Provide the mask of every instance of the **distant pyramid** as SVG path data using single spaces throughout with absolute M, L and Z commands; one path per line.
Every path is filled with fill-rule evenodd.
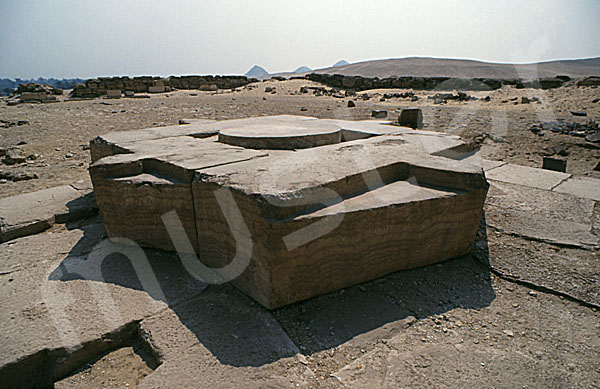
M 254 65 L 249 71 L 245 73 L 245 77 L 256 78 L 261 77 L 269 74 L 265 69 L 258 65 Z
M 348 65 L 351 64 L 347 61 L 342 59 L 342 60 L 339 61 L 335 63 L 332 67 L 336 67 Z
M 312 69 L 306 66 L 301 66 L 299 67 L 292 72 L 294 73 L 302 73 L 312 71 Z

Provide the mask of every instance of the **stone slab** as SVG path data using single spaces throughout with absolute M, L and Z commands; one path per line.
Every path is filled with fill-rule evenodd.
M 529 187 L 515 184 L 510 184 L 492 180 L 486 201 L 486 206 L 495 206 L 524 212 L 533 217 L 537 216 L 556 220 L 557 222 L 562 221 L 574 222 L 586 225 L 591 227 L 595 205 L 593 200 L 573 196 L 573 195 Z M 511 220 L 506 219 L 506 223 L 510 224 Z
M 3 330 L 0 336 L 0 381 L 16 388 L 47 387 L 54 381 L 100 356 L 118 344 L 111 344 L 112 335 L 129 326 L 133 328 L 144 318 L 164 310 L 202 292 L 207 286 L 190 276 L 181 265 L 176 256 L 158 252 L 146 252 L 146 264 L 154 271 L 149 273 L 138 272 L 134 264 L 114 254 L 101 255 L 97 244 L 107 240 L 102 225 L 89 225 L 80 230 L 49 232 L 21 238 L 0 245 L 0 264 L 13 263 L 8 270 L 0 272 L 0 293 L 4 299 L 0 307 L 0 326 Z
M 570 174 L 557 172 L 512 164 L 505 164 L 505 165 L 494 168 L 486 172 L 487 178 L 492 180 L 527 186 L 542 189 L 550 190 L 558 185 L 571 176 Z
M 515 209 L 509 209 L 492 206 L 486 206 L 485 213 L 487 225 L 508 233 L 552 244 L 583 248 L 592 250 L 600 246 L 600 238 L 591 231 L 591 225 L 578 222 L 574 222 L 551 218 L 543 216 L 533 215 L 526 211 Z M 557 223 L 561 223 L 561 228 L 556 228 Z
M 500 161 L 496 161 L 492 160 L 482 159 L 483 165 L 483 167 L 486 172 L 488 171 L 504 165 L 506 164 L 506 162 Z
M 557 186 L 553 190 L 557 192 L 570 194 L 578 197 L 591 199 L 596 201 L 600 201 L 600 180 L 598 179 L 583 177 L 571 177 Z
M 97 212 L 97 207 L 93 193 L 89 189 L 78 190 L 70 185 L 66 185 L 0 199 L 0 243 L 20 237 L 38 233 L 52 226 L 55 222 L 62 223 L 86 216 L 91 216 Z

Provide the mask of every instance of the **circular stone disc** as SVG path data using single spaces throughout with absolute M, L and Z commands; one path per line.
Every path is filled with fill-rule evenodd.
M 268 122 L 262 123 L 253 123 L 231 128 L 223 129 L 219 132 L 219 142 L 251 149 L 274 149 L 287 150 L 308 148 L 337 143 L 341 142 L 341 128 L 335 124 L 306 121 L 295 123 Z

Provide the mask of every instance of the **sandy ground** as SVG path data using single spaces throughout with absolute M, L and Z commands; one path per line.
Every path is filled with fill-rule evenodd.
M 554 147 L 561 146 L 569 153 L 567 173 L 600 177 L 593 169 L 600 160 L 600 146 L 586 141 L 582 138 L 546 131 L 542 137 L 527 130 L 534 124 L 544 121 L 558 119 L 583 122 L 600 117 L 600 103 L 591 103 L 600 97 L 600 89 L 568 87 L 545 91 L 540 90 L 505 88 L 490 92 L 473 92 L 468 94 L 481 98 L 490 95 L 490 102 L 479 100 L 464 102 L 451 101 L 437 105 L 427 97 L 439 92 L 415 91 L 420 99 L 414 103 L 408 99 L 396 98 L 380 101 L 383 94 L 406 91 L 392 89 L 361 92 L 357 96 L 342 98 L 299 93 L 302 86 L 321 86 L 304 80 L 270 81 L 253 84 L 236 92 L 226 91 L 215 93 L 186 90 L 154 95 L 147 99 L 124 98 L 115 100 L 100 99 L 43 104 L 0 105 L 0 120 L 12 122 L 23 120 L 28 123 L 0 129 L 0 148 L 11 148 L 22 142 L 27 142 L 19 146 L 27 155 L 38 154 L 38 158 L 23 164 L 9 166 L 0 164 L 0 171 L 36 174 L 40 178 L 16 182 L 10 181 L 0 184 L 0 198 L 87 179 L 89 159 L 88 143 L 91 138 L 108 132 L 121 131 L 176 124 L 181 118 L 227 119 L 280 114 L 291 114 L 330 118 L 357 120 L 369 119 L 372 109 L 386 109 L 390 120 L 397 120 L 397 110 L 415 105 L 423 109 L 425 129 L 454 133 L 482 145 L 482 156 L 489 159 L 505 161 L 541 168 L 543 156 L 554 154 Z M 523 96 L 540 98 L 541 103 L 517 104 Z M 588 117 L 573 117 L 569 110 L 586 110 Z M 357 106 L 349 109 L 346 102 L 352 98 Z M 359 97 L 366 92 L 373 97 L 365 101 Z M 275 88 L 276 94 L 263 92 L 268 87 Z

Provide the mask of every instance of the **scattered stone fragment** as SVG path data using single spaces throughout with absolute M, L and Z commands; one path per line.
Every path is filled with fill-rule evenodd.
M 597 143 L 599 143 L 600 141 L 600 133 L 594 133 L 596 134 L 591 134 L 586 136 L 586 140 L 590 142 Z
M 348 107 L 354 107 L 356 106 L 353 100 L 349 100 L 347 104 Z
M 437 93 L 433 96 L 429 96 L 428 99 L 439 100 L 447 101 L 448 100 L 465 101 L 472 100 L 476 99 L 474 97 L 467 94 L 459 91 L 460 92 L 452 93 Z
M 584 79 L 577 82 L 577 86 L 579 87 L 584 86 L 600 86 L 600 77 L 598 76 L 591 76 L 584 78 Z
M 373 110 L 371 114 L 372 117 L 375 118 L 387 118 L 387 111 L 385 110 Z
M 552 121 L 549 121 L 534 125 L 529 129 L 536 134 L 542 130 L 551 131 L 557 133 L 567 134 L 572 136 L 585 137 L 588 135 L 592 135 L 600 133 L 600 126 L 598 122 L 591 120 L 586 123 L 570 122 L 566 122 L 562 120 L 556 120 Z
M 533 133 L 536 134 L 538 134 L 542 132 L 542 128 L 537 125 L 532 126 L 529 130 Z
M 554 152 L 559 155 L 562 156 L 568 156 L 569 154 L 569 152 L 561 145 L 557 145 L 553 147 Z
M 6 152 L 4 156 L 3 162 L 8 165 L 13 165 L 19 163 L 25 162 L 27 158 L 27 156 L 25 155 L 21 149 L 14 147 L 13 148 L 9 148 Z
M 40 178 L 37 174 L 28 172 L 8 172 L 0 171 L 0 179 L 7 181 L 11 181 L 15 182 L 28 180 Z
M 560 172 L 566 172 L 567 164 L 567 160 L 559 159 L 548 157 L 544 157 L 543 160 L 543 169 L 555 171 Z
M 398 118 L 399 125 L 404 126 L 410 127 L 414 129 L 418 129 L 423 128 L 423 117 L 422 110 L 418 108 L 407 108 L 402 110 Z
M 20 126 L 28 124 L 28 121 L 26 120 L 9 121 L 5 120 L 0 120 L 0 128 L 9 128 L 13 126 Z
M 185 119 L 181 119 L 177 122 L 181 125 L 191 124 L 190 123 L 190 121 Z
M 574 116 L 579 116 L 583 117 L 587 116 L 587 112 L 585 111 L 570 111 L 570 113 Z
M 301 107 L 301 109 L 300 110 L 304 112 L 308 110 L 307 107 Z

